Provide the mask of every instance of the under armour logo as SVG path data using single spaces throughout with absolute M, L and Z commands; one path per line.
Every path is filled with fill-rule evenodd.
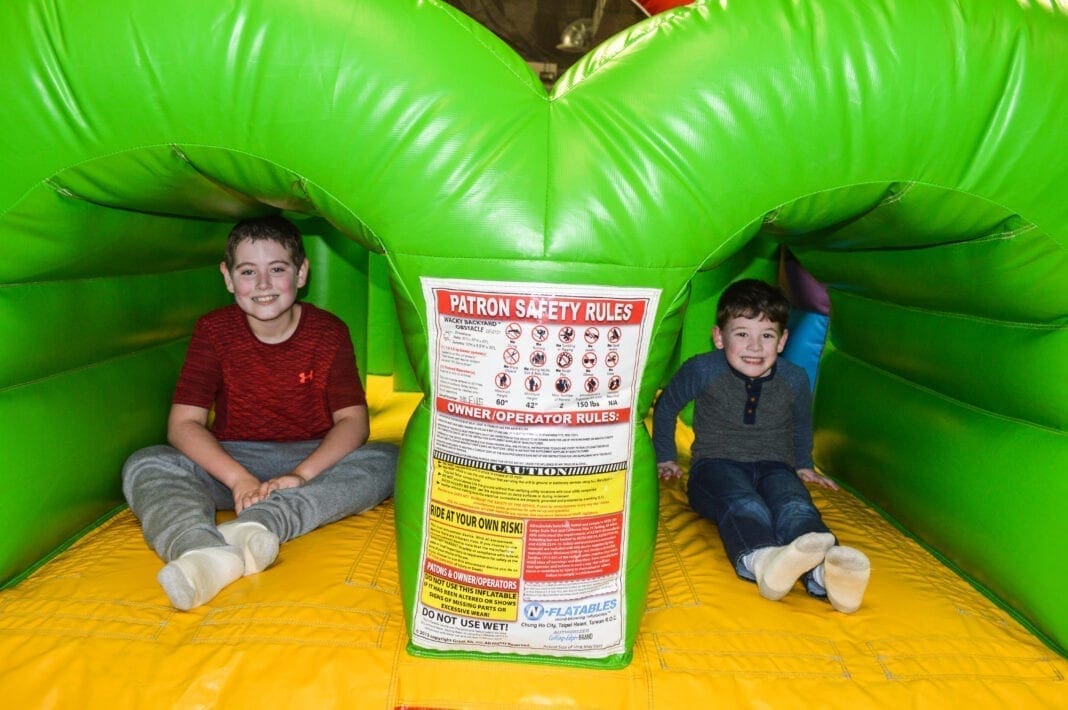
M 299 380 L 301 384 L 307 383 L 313 380 L 314 376 L 314 370 L 310 370 L 308 371 L 299 373 Z

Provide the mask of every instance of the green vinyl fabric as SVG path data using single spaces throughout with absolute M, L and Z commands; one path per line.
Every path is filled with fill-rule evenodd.
M 432 376 L 423 278 L 655 289 L 660 296 L 635 404 L 639 419 L 678 360 L 707 346 L 715 295 L 738 274 L 774 276 L 776 249 L 785 244 L 831 293 L 831 332 L 815 395 L 816 464 L 877 506 L 1026 621 L 1059 652 L 1068 647 L 1068 611 L 1058 595 L 1068 584 L 1061 548 L 1068 535 L 1062 504 L 1068 494 L 1068 199 L 1067 74 L 1068 16 L 1060 3 L 1023 0 L 752 0 L 701 2 L 658 15 L 607 41 L 573 66 L 548 94 L 525 62 L 485 29 L 441 2 L 322 0 L 187 0 L 179 6 L 135 0 L 8 0 L 0 12 L 0 382 L 1 580 L 12 580 L 120 504 L 119 468 L 131 450 L 162 440 L 170 393 L 195 317 L 227 300 L 215 270 L 224 237 L 234 219 L 281 210 L 302 222 L 317 260 L 309 297 L 345 314 L 373 372 L 392 372 L 428 396 L 408 425 L 395 499 L 404 609 L 413 614 L 426 516 Z M 655 534 L 657 484 L 648 435 L 638 423 L 628 484 L 625 650 L 599 658 L 534 653 L 528 660 L 616 667 L 627 662 L 643 604 Z

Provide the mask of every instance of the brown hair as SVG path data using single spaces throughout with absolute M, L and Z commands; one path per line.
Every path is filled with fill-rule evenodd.
M 717 308 L 716 325 L 724 329 L 730 319 L 739 317 L 758 319 L 763 316 L 779 327 L 780 331 L 785 330 L 790 312 L 790 304 L 782 290 L 778 287 L 757 279 L 743 279 L 730 284 L 720 297 Z
M 301 232 L 293 223 L 283 217 L 277 215 L 273 216 L 250 218 L 239 222 L 230 230 L 225 252 L 225 263 L 231 271 L 236 261 L 236 248 L 244 240 L 258 241 L 263 240 L 273 241 L 284 247 L 292 259 L 295 266 L 299 268 L 305 260 L 305 254 Z

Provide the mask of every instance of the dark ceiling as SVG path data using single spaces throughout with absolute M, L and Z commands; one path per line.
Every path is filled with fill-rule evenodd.
M 605 39 L 649 16 L 636 0 L 445 0 L 494 32 L 540 72 L 545 83 L 549 84 L 587 51 Z M 560 50 L 559 45 L 565 42 L 565 33 L 576 46 L 572 51 Z M 591 34 L 596 13 L 601 15 L 595 33 Z

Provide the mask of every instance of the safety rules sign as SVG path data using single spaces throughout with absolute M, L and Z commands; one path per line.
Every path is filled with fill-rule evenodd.
M 412 633 L 413 643 L 430 649 L 569 655 L 600 657 L 622 652 L 625 623 L 624 578 L 628 500 L 636 398 L 660 291 L 649 289 L 423 279 L 430 335 L 433 409 L 421 574 Z

